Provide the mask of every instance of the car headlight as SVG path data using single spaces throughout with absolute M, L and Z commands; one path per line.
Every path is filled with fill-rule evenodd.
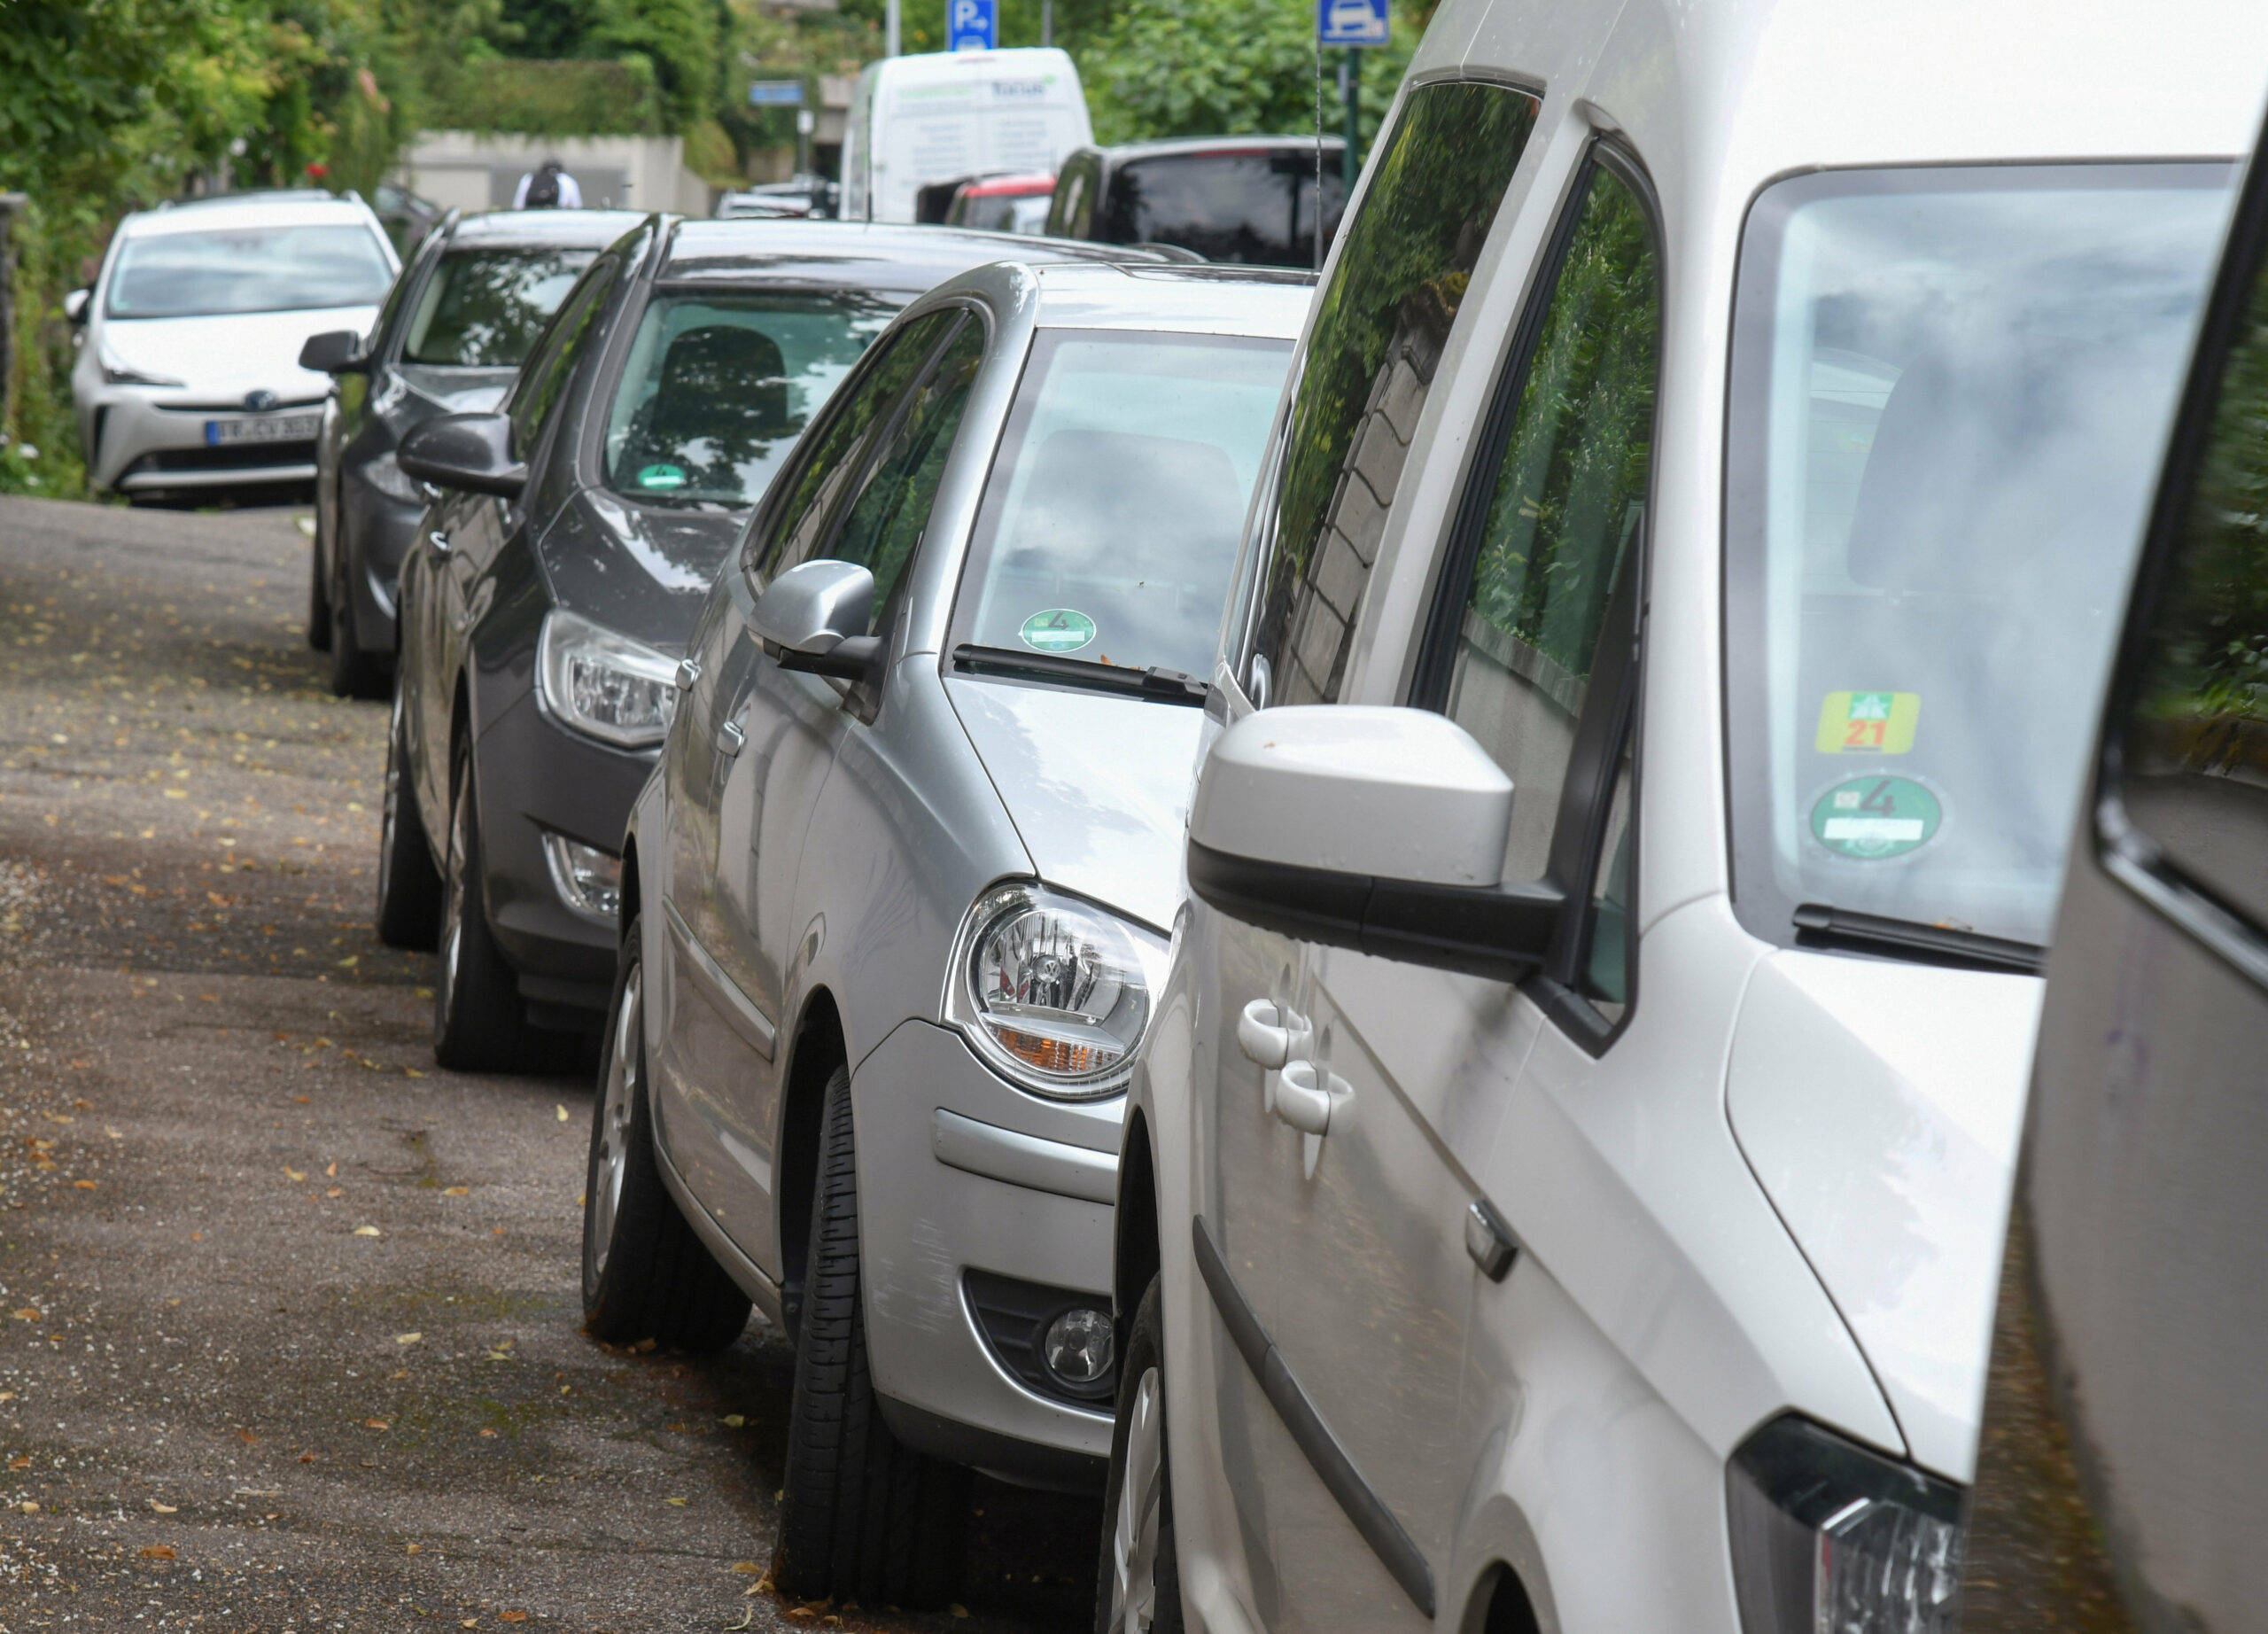
M 183 388 L 185 384 L 183 380 L 130 368 L 106 354 L 102 357 L 102 370 L 105 383 L 113 385 L 128 385 L 168 388 Z
M 544 620 L 539 641 L 538 688 L 543 704 L 570 728 L 622 747 L 642 747 L 658 743 L 666 735 L 676 708 L 675 658 L 628 636 L 569 612 L 555 609 Z
M 1961 1488 L 1863 1449 L 1798 1417 L 1784 1417 L 1759 1430 L 1736 1452 L 1728 1469 L 1728 1517 L 1736 1583 L 1745 1634 L 1951 1634 L 1956 1627 L 1964 1538 Z
M 423 503 L 424 496 L 418 483 L 400 471 L 392 452 L 389 450 L 369 460 L 361 469 L 361 475 L 370 486 L 386 497 L 407 503 Z
M 947 985 L 946 1013 L 987 1061 L 1015 1082 L 1045 1096 L 1092 1100 L 1121 1092 L 1127 1082 L 1166 961 L 1166 945 L 1152 934 L 1093 906 L 1025 882 L 990 888 L 974 904 L 961 928 Z

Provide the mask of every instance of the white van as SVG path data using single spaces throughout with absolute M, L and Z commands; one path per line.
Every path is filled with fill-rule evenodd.
M 916 220 L 916 194 L 924 184 L 1010 171 L 1055 173 L 1068 154 L 1094 139 L 1078 71 L 1065 51 L 1050 48 L 1025 49 L 902 56 L 873 62 L 861 73 L 851 105 L 843 153 L 843 214 L 845 219 L 910 223 Z

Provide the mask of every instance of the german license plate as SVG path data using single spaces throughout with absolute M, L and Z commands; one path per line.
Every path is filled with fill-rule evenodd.
M 318 434 L 321 420 L 320 415 L 291 415 L 237 420 L 207 420 L 205 426 L 205 440 L 208 446 L 221 446 L 229 444 L 313 440 Z

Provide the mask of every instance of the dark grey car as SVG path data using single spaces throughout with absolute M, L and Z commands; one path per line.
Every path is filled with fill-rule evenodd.
M 633 800 L 649 773 L 675 709 L 675 668 L 718 570 L 797 435 L 899 308 L 937 283 L 1000 255 L 998 237 L 950 230 L 788 221 L 689 222 L 655 215 L 596 258 L 537 342 L 501 411 L 431 420 L 403 444 L 401 465 L 449 491 L 428 511 L 401 569 L 401 648 L 390 741 L 379 887 L 379 934 L 399 945 L 440 945 L 434 1031 L 437 1059 L 448 1067 L 504 1066 L 521 1057 L 526 1029 L 594 1030 L 608 1003 L 615 966 L 620 844 Z M 1017 246 L 1025 260 L 1140 260 L 1141 252 L 1037 242 Z
M 1319 268 L 1314 237 L 1318 160 L 1321 169 L 1324 248 L 1336 233 L 1347 200 L 1341 138 L 1254 136 L 1182 138 L 1078 150 L 1063 162 L 1043 230 L 1057 236 L 1109 243 L 1173 245 L 1214 261 L 1300 268 Z
M 382 696 L 396 649 L 395 580 L 427 498 L 395 463 L 395 449 L 407 432 L 437 415 L 495 408 L 538 333 L 595 254 L 644 219 L 635 211 L 544 211 L 454 215 L 427 235 L 397 278 L 368 338 L 340 331 L 309 340 L 301 363 L 332 373 L 337 383 L 325 408 L 317 444 L 316 536 L 311 576 L 308 632 L 311 645 L 330 654 L 330 685 L 341 696 Z
M 2268 1233 L 2268 1102 L 2262 1082 L 2268 1040 L 2268 165 L 2252 165 L 2170 449 L 2056 922 L 1971 1498 L 1961 1626 L 1969 1634 L 2232 1634 L 2264 1626 L 2255 1554 L 2268 1527 L 2268 1397 L 2261 1384 L 2268 1300 L 2260 1259 Z

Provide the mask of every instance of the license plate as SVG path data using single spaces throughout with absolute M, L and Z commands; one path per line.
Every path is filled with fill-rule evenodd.
M 239 420 L 208 420 L 205 426 L 205 440 L 209 447 L 236 443 L 312 440 L 318 435 L 321 421 L 319 415 L 269 416 Z

